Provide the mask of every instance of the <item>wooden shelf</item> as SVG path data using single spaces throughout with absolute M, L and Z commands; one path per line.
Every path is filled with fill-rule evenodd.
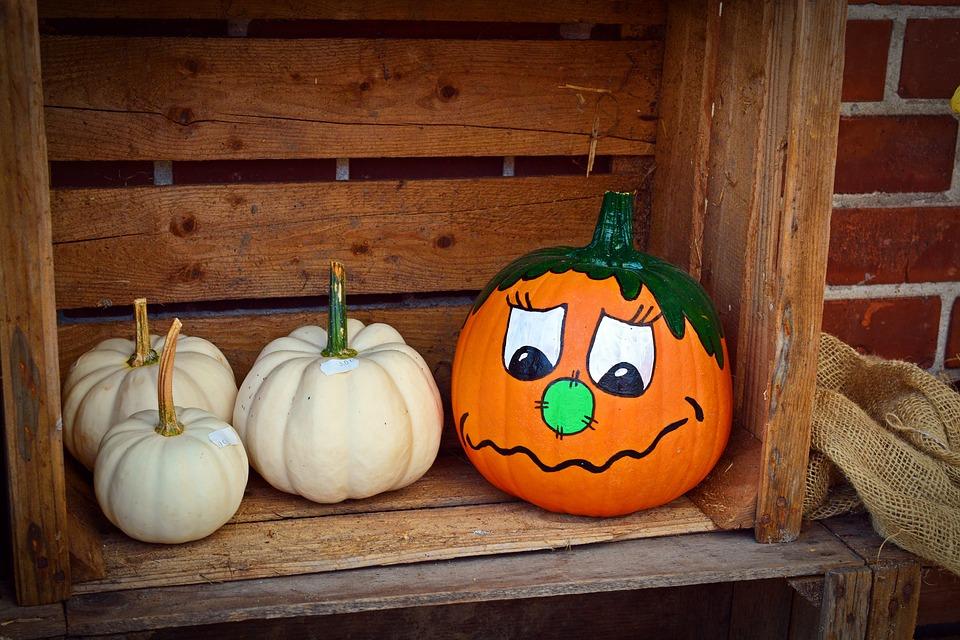
M 599 519 L 553 514 L 509 497 L 490 486 L 466 461 L 450 453 L 442 456 L 424 478 L 407 488 L 365 500 L 323 506 L 273 489 L 253 473 L 243 503 L 233 520 L 207 539 L 181 545 L 156 545 L 134 541 L 105 521 L 93 496 L 88 475 L 73 468 L 68 474 L 68 502 L 71 515 L 75 581 L 74 594 L 163 586 L 196 584 L 343 570 L 354 568 L 568 547 L 592 543 L 704 532 L 716 529 L 716 525 L 685 496 L 662 507 L 619 518 Z
M 79 635 L 111 633 L 270 618 L 288 618 L 433 605 L 628 590 L 821 574 L 839 568 L 862 566 L 862 560 L 820 524 L 812 524 L 794 545 L 758 545 L 749 531 L 717 532 L 592 545 L 580 548 L 383 567 L 194 586 L 180 586 L 77 595 L 65 605 L 70 633 Z

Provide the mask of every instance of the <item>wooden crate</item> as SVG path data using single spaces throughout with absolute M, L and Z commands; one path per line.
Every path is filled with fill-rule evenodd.
M 243 0 L 234 3 L 40 1 L 39 12 L 28 0 L 2 0 L 2 166 L 3 386 L 17 599 L 24 604 L 63 600 L 67 594 L 306 573 L 752 526 L 761 542 L 788 541 L 798 536 L 821 308 L 837 129 L 845 3 L 666 1 L 538 3 L 367 0 L 348 4 Z M 661 509 L 605 521 L 550 515 L 493 491 L 449 448 L 426 479 L 405 490 L 370 500 L 324 507 L 277 493 L 255 478 L 236 518 L 210 539 L 174 548 L 134 543 L 103 522 L 90 495 L 89 478 L 64 464 L 59 423 L 59 382 L 65 366 L 103 337 L 129 332 L 128 322 L 98 311 L 144 296 L 164 305 L 155 332 L 176 312 L 190 334 L 211 338 L 225 350 L 240 380 L 264 343 L 305 322 L 323 323 L 319 305 L 330 257 L 347 262 L 356 317 L 394 323 L 429 363 L 447 399 L 455 336 L 472 297 L 505 262 L 538 246 L 587 242 L 602 192 L 635 189 L 643 206 L 636 228 L 649 247 L 699 276 L 717 303 L 730 344 L 735 376 L 736 430 L 726 456 L 701 488 Z M 161 176 L 191 162 L 321 159 L 341 172 L 375 158 L 392 158 L 404 178 L 286 183 L 47 189 L 50 162 L 150 162 Z M 502 176 L 419 179 L 421 158 L 504 157 Z M 540 157 L 598 156 L 609 169 L 586 175 L 556 175 Z M 296 31 L 299 24 L 314 37 L 255 37 Z M 222 37 L 190 36 L 192 24 L 202 33 L 222 27 Z M 369 38 L 372 23 L 388 37 Z

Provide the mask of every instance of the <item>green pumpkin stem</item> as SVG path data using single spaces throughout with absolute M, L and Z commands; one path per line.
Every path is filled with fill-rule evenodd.
M 179 319 L 174 319 L 166 337 L 160 361 L 158 376 L 158 395 L 159 423 L 155 429 L 158 434 L 166 437 L 182 435 L 184 429 L 183 425 L 178 421 L 173 400 L 173 366 L 176 353 L 176 346 L 182 324 Z
M 147 308 L 147 302 L 145 298 L 139 298 L 134 301 L 136 332 L 136 348 L 134 352 L 127 361 L 128 366 L 135 367 L 154 364 L 158 362 L 159 356 L 151 346 L 148 321 Z
M 634 195 L 629 192 L 605 192 L 592 242 L 588 245 L 587 250 L 591 250 L 597 253 L 613 256 L 621 255 L 627 251 L 633 251 L 633 215 L 632 206 Z
M 328 339 L 326 348 L 322 352 L 323 356 L 343 359 L 355 357 L 358 353 L 353 349 L 348 347 L 345 283 L 346 277 L 343 264 L 337 261 L 331 261 L 330 268 L 330 279 L 328 325 Z

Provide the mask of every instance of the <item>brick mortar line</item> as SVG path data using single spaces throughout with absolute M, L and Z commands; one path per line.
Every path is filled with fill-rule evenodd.
M 938 323 L 936 347 L 933 364 L 927 371 L 939 374 L 944 374 L 951 379 L 960 379 L 960 371 L 952 371 L 944 368 L 951 313 L 955 301 L 960 295 L 960 282 L 940 282 L 934 283 L 926 282 L 924 283 L 912 283 L 869 285 L 826 285 L 824 293 L 824 301 L 843 300 L 863 300 L 893 298 L 936 297 L 940 298 L 940 313 Z
M 888 5 L 868 4 L 864 5 L 848 5 L 848 20 L 870 20 L 889 19 L 894 20 L 898 19 L 925 18 L 929 19 L 946 18 L 960 18 L 960 6 L 932 6 L 928 5 L 918 6 Z
M 845 285 L 825 285 L 824 300 L 851 300 L 885 298 L 935 297 L 950 297 L 952 303 L 952 298 L 960 294 L 960 281 L 949 281 L 945 282 L 926 282 L 916 283 Z
M 953 295 L 945 294 L 941 296 L 940 322 L 938 328 L 937 350 L 935 356 L 934 363 L 930 370 L 937 371 L 946 371 L 945 367 L 946 353 L 950 326 L 950 317 L 954 303 L 960 293 L 960 284 L 957 289 L 953 291 Z
M 899 16 L 892 21 L 892 29 L 888 49 L 887 64 L 884 85 L 884 102 L 889 102 L 899 98 L 898 93 L 906 24 L 906 19 Z
M 951 115 L 949 99 L 904 99 L 897 95 L 887 98 L 883 101 L 859 102 L 842 102 L 840 114 L 845 117 L 876 116 L 927 115 Z

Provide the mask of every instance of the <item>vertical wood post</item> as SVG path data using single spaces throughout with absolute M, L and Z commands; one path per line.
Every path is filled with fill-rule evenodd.
M 70 586 L 65 489 L 61 432 L 59 426 L 60 406 L 51 228 L 36 7 L 32 0 L 0 0 L 0 185 L 0 272 L 2 313 L 0 317 L 0 352 L 2 363 L 5 440 L 11 516 L 11 532 L 17 599 L 21 605 L 48 603 L 67 598 Z
M 679 0 L 668 3 L 667 25 L 656 148 L 656 161 L 650 230 L 649 251 L 686 270 L 697 279 L 700 275 L 705 212 L 706 208 L 707 170 L 717 56 L 719 40 L 720 0 Z
M 702 281 L 715 300 L 727 333 L 735 365 L 735 419 L 763 441 L 756 527 L 757 539 L 764 542 L 792 541 L 799 533 L 815 381 L 838 126 L 846 10 L 845 0 L 767 2 L 759 0 L 725 3 L 719 26 L 719 49 L 713 101 L 703 239 Z

